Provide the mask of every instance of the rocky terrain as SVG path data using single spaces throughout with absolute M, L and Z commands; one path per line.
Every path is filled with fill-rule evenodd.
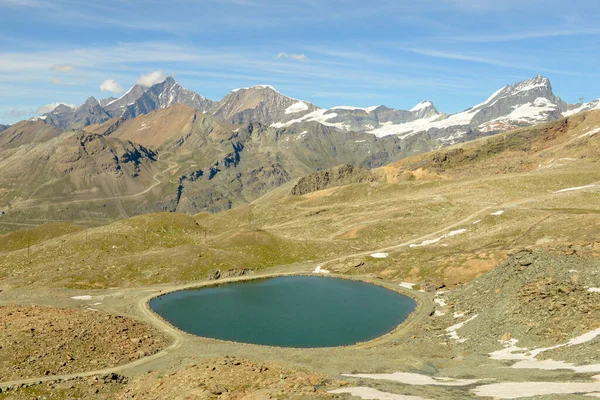
M 92 309 L 79 310 L 34 306 L 1 306 L 0 311 L 0 382 L 52 375 L 59 375 L 82 371 L 96 370 L 117 365 L 153 354 L 165 346 L 168 340 L 153 328 L 130 319 L 100 312 Z
M 235 89 L 218 102 L 210 100 L 182 87 L 171 77 L 150 87 L 134 86 L 118 99 L 97 100 L 91 97 L 81 106 L 74 108 L 63 105 L 43 116 L 48 122 L 62 129 L 75 129 L 104 122 L 112 118 L 122 117 L 129 119 L 177 104 L 184 104 L 224 122 L 234 124 L 258 123 L 278 129 L 314 122 L 341 130 L 369 133 L 378 137 L 392 135 L 404 138 L 418 134 L 428 134 L 446 145 L 462 141 L 470 140 L 474 137 L 502 132 L 518 127 L 529 126 L 558 119 L 579 112 L 591 110 L 597 108 L 597 101 L 583 104 L 569 105 L 554 94 L 549 78 L 540 76 L 500 88 L 485 101 L 459 113 L 450 115 L 439 112 L 431 101 L 424 101 L 407 110 L 398 110 L 381 105 L 364 108 L 348 106 L 339 106 L 324 110 L 308 102 L 288 97 L 268 85 L 259 85 L 249 88 Z
M 133 315 L 172 336 L 177 345 L 145 364 L 122 365 L 108 374 L 10 388 L 9 396 L 34 397 L 159 398 L 176 393 L 184 397 L 217 398 L 323 396 L 335 389 L 368 397 L 412 396 L 418 399 L 481 398 L 497 389 L 507 399 L 518 389 L 529 393 L 559 385 L 567 395 L 595 393 L 600 311 L 596 297 L 600 290 L 597 198 L 600 182 L 597 161 L 600 154 L 600 113 L 591 111 L 556 121 L 438 149 L 374 169 L 341 164 L 284 184 L 251 202 L 217 213 L 164 213 L 148 214 L 97 226 L 73 226 L 62 221 L 0 236 L 0 301 L 7 304 L 23 302 L 73 307 L 73 296 L 94 292 L 80 309 L 69 312 L 92 316 Z M 289 273 L 325 273 L 374 282 L 411 295 L 420 302 L 412 319 L 390 334 L 366 344 L 332 349 L 282 349 L 215 341 L 174 331 L 142 307 L 149 295 L 212 279 L 218 282 Z M 91 131 L 71 137 L 93 137 L 101 145 L 125 138 L 163 113 L 177 117 L 185 136 L 165 134 L 157 118 L 148 138 L 172 164 L 158 186 L 183 187 L 178 204 L 192 204 L 201 189 L 231 180 L 233 171 L 245 188 L 245 171 L 263 151 L 285 143 L 294 130 L 279 131 L 253 123 L 239 129 L 182 105 L 153 112 L 139 119 L 89 126 Z M 39 346 L 53 365 L 35 364 L 35 378 L 51 377 L 55 361 L 64 369 L 81 358 L 94 359 L 89 345 L 77 347 L 73 337 L 72 361 L 51 346 Z M 144 334 L 129 329 L 117 343 L 123 353 L 98 359 L 100 364 L 124 363 L 146 354 Z M 21 315 L 23 323 L 10 333 L 11 342 L 43 344 L 47 340 L 27 323 L 29 316 Z M 3 368 L 7 377 L 31 367 L 26 354 L 6 358 L 21 369 Z M 337 130 L 313 123 L 321 131 L 323 143 L 335 143 Z M 217 156 L 218 164 L 204 155 L 195 155 L 199 142 Z M 278 161 L 280 166 L 296 166 L 303 158 L 295 153 L 297 158 Z M 94 347 L 106 349 L 106 335 L 97 335 Z M 80 335 L 81 328 L 60 325 L 61 329 Z M 7 213 L 0 222 L 22 223 Z M 98 147 L 89 145 L 82 158 Z M 121 330 L 120 318 L 109 317 Z
M 4 395 L 14 399 L 49 398 L 59 398 L 63 395 L 82 398 L 92 397 L 98 399 L 190 399 L 222 399 L 313 398 L 332 398 L 324 388 L 337 385 L 326 377 L 305 371 L 292 369 L 271 363 L 265 364 L 232 357 L 225 357 L 216 359 L 193 359 L 187 360 L 188 365 L 176 370 L 159 373 L 154 372 L 132 379 L 114 374 L 27 386 L 10 390 Z
M 459 321 L 474 315 L 479 316 L 460 330 L 462 335 L 470 339 L 462 345 L 467 349 L 488 346 L 492 348 L 501 340 L 508 341 L 514 338 L 528 347 L 552 346 L 594 330 L 600 327 L 600 305 L 597 293 L 589 288 L 595 288 L 599 284 L 598 269 L 600 262 L 600 243 L 573 245 L 558 249 L 540 249 L 519 251 L 506 261 L 478 279 L 464 286 L 441 295 L 447 305 L 443 308 L 446 316 L 439 317 L 443 325 L 452 325 L 456 315 L 465 315 Z M 590 354 L 591 359 L 579 358 L 580 362 L 596 362 L 599 358 Z M 484 295 L 487 301 L 480 301 Z
M 345 163 L 374 169 L 404 158 L 413 161 L 416 155 L 520 127 L 526 127 L 560 119 L 563 114 L 576 119 L 582 115 L 574 112 L 595 109 L 595 103 L 569 106 L 553 93 L 550 81 L 541 75 L 500 89 L 484 102 L 457 114 L 447 115 L 439 112 L 431 101 L 423 101 L 410 110 L 398 110 L 382 106 L 363 108 L 344 106 L 322 109 L 308 102 L 288 97 L 267 85 L 236 89 L 216 103 L 182 87 L 172 77 L 148 87 L 136 85 L 119 98 L 98 100 L 91 98 L 77 108 L 62 104 L 46 115 L 13 125 L 0 134 L 0 166 L 9 172 L 0 176 L 0 208 L 7 209 L 20 220 L 38 219 L 41 214 L 50 219 L 85 219 L 103 222 L 149 212 L 172 211 L 189 213 L 222 211 L 251 202 L 280 186 L 314 172 L 326 170 Z M 383 175 L 390 182 L 412 179 L 421 173 L 396 173 L 389 169 Z M 87 147 L 73 142 L 83 136 L 79 143 L 102 143 L 103 151 L 93 151 L 84 157 Z M 61 171 L 52 170 L 53 153 L 60 153 Z M 63 167 L 64 161 L 77 164 Z M 107 147 L 125 149 L 111 151 Z
M 303 195 L 336 186 L 347 185 L 353 183 L 373 182 L 375 179 L 372 175 L 370 170 L 364 167 L 356 167 L 352 165 L 343 165 L 327 170 L 318 172 L 301 178 L 296 185 L 292 188 L 291 195 Z

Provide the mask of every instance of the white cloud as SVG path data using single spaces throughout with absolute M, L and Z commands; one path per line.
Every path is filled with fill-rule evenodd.
M 51 103 L 44 105 L 40 107 L 36 110 L 36 113 L 40 114 L 44 114 L 48 113 L 52 111 L 60 105 L 65 105 L 71 108 L 75 108 L 77 106 L 76 105 L 64 103 L 62 102 L 58 102 L 54 103 Z
M 68 73 L 76 71 L 76 66 L 72 64 L 56 64 L 51 67 L 52 71 L 59 73 Z
M 55 85 L 58 85 L 63 83 L 63 81 L 61 79 L 53 77 L 51 80 L 51 83 Z
M 142 74 L 136 83 L 144 87 L 149 87 L 153 85 L 164 81 L 167 77 L 164 71 L 157 71 L 151 72 L 147 74 Z
M 103 81 L 100 85 L 100 90 L 104 92 L 120 93 L 124 90 L 122 86 L 119 83 L 112 79 L 108 79 Z
M 276 59 L 291 59 L 296 61 L 305 62 L 309 60 L 307 56 L 304 53 L 300 54 L 288 53 L 290 54 L 283 52 L 279 52 L 275 58 Z

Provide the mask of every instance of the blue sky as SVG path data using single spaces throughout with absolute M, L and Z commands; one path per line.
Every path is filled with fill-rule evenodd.
M 425 99 L 433 101 L 441 112 L 456 112 L 484 100 L 493 92 L 506 84 L 542 74 L 550 78 L 556 94 L 571 103 L 583 96 L 587 101 L 600 97 L 600 25 L 600 3 L 596 0 L 370 0 L 200 0 L 161 1 L 157 0 L 99 1 L 59 0 L 0 0 L 0 123 L 11 123 L 33 116 L 44 105 L 57 102 L 80 104 L 89 96 L 100 98 L 119 95 L 146 74 L 159 71 L 155 76 L 172 75 L 184 86 L 214 100 L 219 100 L 233 88 L 269 83 L 289 96 L 310 101 L 321 107 L 340 105 L 368 106 L 381 104 L 406 109 Z

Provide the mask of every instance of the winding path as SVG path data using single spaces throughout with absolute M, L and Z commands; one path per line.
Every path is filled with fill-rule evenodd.
M 18 386 L 24 384 L 34 384 L 43 382 L 72 379 L 112 373 L 120 373 L 141 365 L 149 363 L 165 356 L 181 347 L 184 340 L 183 334 L 178 330 L 158 317 L 149 307 L 148 302 L 161 292 L 180 290 L 200 286 L 199 282 L 184 285 L 174 286 L 151 294 L 138 301 L 137 305 L 145 321 L 150 323 L 173 338 L 173 342 L 166 348 L 151 356 L 145 357 L 129 363 L 97 370 L 70 374 L 46 376 L 5 382 L 0 382 L 0 389 Z M 525 203 L 533 201 L 538 198 L 549 196 L 545 194 L 540 196 L 525 198 L 483 208 L 462 219 L 435 231 L 403 243 L 375 250 L 354 253 L 352 254 L 321 261 L 323 263 L 338 261 L 353 257 L 369 255 L 375 252 L 393 251 L 419 241 L 423 241 L 469 222 L 480 215 L 495 209 L 510 208 Z M 431 297 L 424 293 L 406 289 L 404 292 L 418 299 L 419 305 L 416 311 L 396 330 L 389 334 L 366 343 L 356 345 L 362 347 L 368 347 L 387 342 L 407 333 L 430 313 L 434 306 Z M 143 192 L 125 197 L 134 197 L 146 193 L 154 187 L 161 183 L 156 177 L 178 166 L 174 164 L 165 170 L 154 175 L 154 179 L 158 182 Z M 309 273 L 313 268 L 315 263 L 302 263 L 298 268 L 297 273 Z M 242 280 L 246 278 L 232 278 L 220 281 L 220 283 L 237 280 Z M 262 277 L 279 276 L 286 274 L 275 274 L 271 273 L 258 276 Z
M 86 199 L 79 199 L 56 202 L 52 205 L 61 205 L 77 203 L 95 202 L 135 198 L 145 194 L 164 182 L 158 179 L 158 176 L 164 174 L 173 169 L 177 168 L 179 165 L 174 162 L 169 162 L 169 167 L 168 168 L 153 175 L 152 179 L 156 182 L 144 190 L 138 193 L 128 195 L 124 195 L 100 198 Z M 21 210 L 38 207 L 40 205 L 26 205 L 30 202 L 41 201 L 50 201 L 64 199 L 64 197 L 57 198 L 29 199 L 14 208 L 14 210 Z

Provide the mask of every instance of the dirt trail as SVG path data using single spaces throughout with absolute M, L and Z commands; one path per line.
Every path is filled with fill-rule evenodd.
M 53 202 L 53 205 L 61 205 L 92 202 L 116 200 L 136 198 L 149 192 L 156 187 L 169 180 L 162 181 L 158 179 L 158 176 L 166 173 L 171 170 L 180 167 L 176 162 L 168 162 L 169 167 L 162 171 L 156 173 L 153 178 L 156 182 L 141 192 L 133 194 L 100 198 L 88 199 L 79 199 L 55 202 Z M 26 204 L 30 202 L 43 201 L 50 201 L 63 199 L 65 198 L 55 198 L 33 199 L 31 198 L 16 206 L 13 210 L 21 210 L 39 207 L 41 205 L 32 204 L 31 206 Z
M 0 382 L 0 388 L 25 384 L 52 381 L 60 379 L 65 380 L 89 376 L 123 372 L 144 364 L 155 362 L 181 347 L 185 339 L 182 333 L 164 321 L 151 311 L 148 305 L 150 300 L 161 292 L 179 290 L 201 286 L 197 282 L 185 285 L 173 286 L 151 294 L 139 300 L 137 306 L 141 312 L 143 321 L 150 323 L 173 338 L 173 343 L 165 349 L 153 355 L 120 366 L 85 372 L 62 375 L 47 376 L 6 382 Z M 483 208 L 458 221 L 436 231 L 396 245 L 369 251 L 355 253 L 322 261 L 319 263 L 324 263 L 343 260 L 352 257 L 366 256 L 376 252 L 392 251 L 420 241 L 426 240 L 446 232 L 456 227 L 467 223 L 482 214 L 495 210 L 511 208 L 546 197 L 569 194 L 565 193 L 555 193 L 525 198 L 501 204 Z M 392 335 L 384 336 L 367 343 L 356 345 L 363 348 L 381 344 L 405 334 L 416 324 L 425 319 L 433 308 L 433 301 L 427 294 L 416 291 L 405 291 L 419 300 L 419 306 L 406 322 L 397 329 Z M 302 263 L 296 266 L 297 270 L 292 273 L 288 270 L 288 275 L 295 273 L 309 273 L 318 262 L 312 263 Z M 263 277 L 287 275 L 279 273 L 272 273 L 258 276 Z M 223 280 L 218 283 L 247 279 L 242 277 Z M 162 173 L 176 167 L 172 166 Z M 134 196 L 144 194 L 140 193 Z

